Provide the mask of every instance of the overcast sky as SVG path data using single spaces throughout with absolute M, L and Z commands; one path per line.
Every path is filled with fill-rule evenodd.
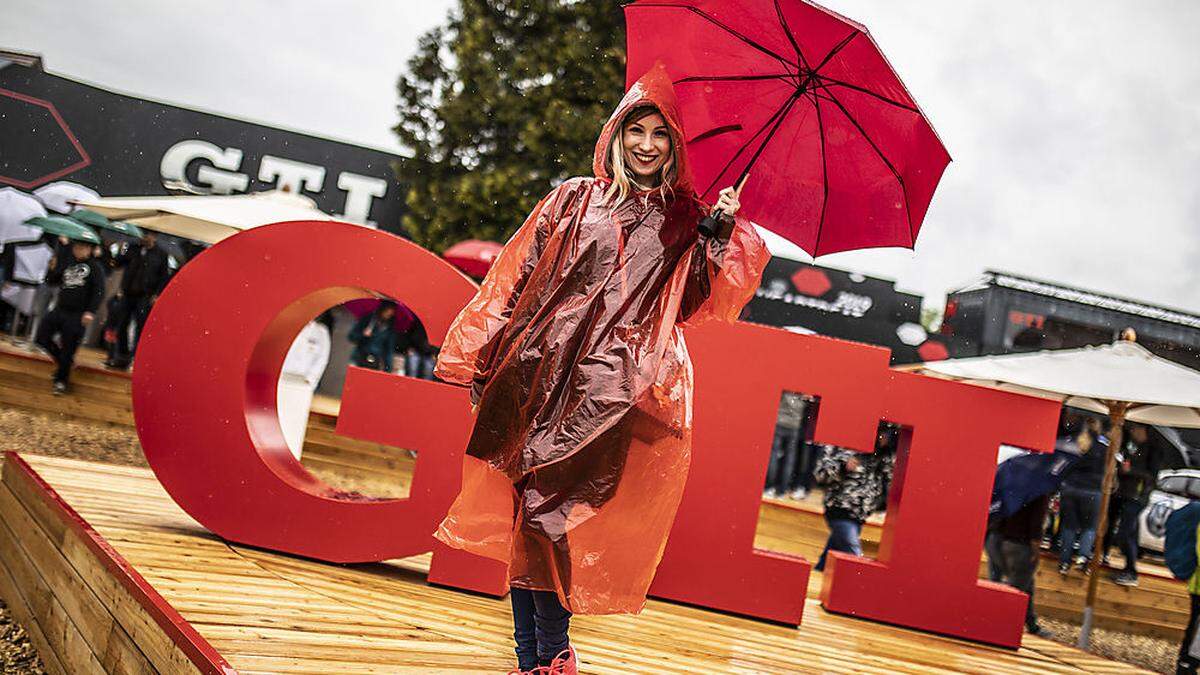
M 954 158 L 933 200 L 915 251 L 872 251 L 828 256 L 819 262 L 898 279 L 900 287 L 927 295 L 927 303 L 939 305 L 943 292 L 970 281 L 986 268 L 996 268 L 1200 312 L 1200 48 L 1200 1 L 1065 0 L 996 3 L 953 0 L 827 0 L 826 5 L 866 24 L 935 126 Z M 442 21 L 453 0 L 247 3 L 222 0 L 197 3 L 4 0 L 0 45 L 43 53 L 49 70 L 141 95 L 394 150 L 394 80 L 422 32 Z

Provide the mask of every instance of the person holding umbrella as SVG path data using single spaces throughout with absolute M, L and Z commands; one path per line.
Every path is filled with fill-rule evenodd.
M 51 259 L 46 283 L 60 285 L 56 304 L 39 326 L 35 340 L 40 347 L 50 354 L 57 366 L 53 376 L 53 393 L 58 396 L 66 393 L 76 351 L 86 328 L 93 320 L 104 294 L 104 270 L 93 254 L 93 247 L 99 244 L 100 239 L 83 225 L 78 225 L 80 232 L 63 235 L 70 237 L 69 259 L 63 259 L 63 251 Z
M 1063 435 L 1056 441 L 1056 451 L 1052 454 L 1021 454 L 1006 460 L 998 466 L 990 505 L 985 548 L 988 558 L 989 577 L 992 581 L 1008 583 L 1029 596 L 1025 623 L 1027 631 L 1035 635 L 1044 635 L 1034 608 L 1035 580 L 1046 516 L 1052 494 L 1059 488 L 1065 476 L 1078 459 L 1069 425 L 1064 424 Z
M 452 323 L 434 370 L 439 379 L 469 387 L 477 417 L 464 461 L 463 488 L 435 535 L 446 544 L 507 563 L 519 673 L 547 667 L 551 673 L 576 673 L 578 664 L 567 634 L 571 614 L 640 613 L 680 501 L 690 459 L 692 370 L 681 327 L 715 319 L 733 322 L 755 291 L 770 253 L 750 222 L 735 216 L 740 207 L 737 190 L 725 188 L 716 202 L 718 230 L 712 237 L 698 232 L 698 223 L 714 210 L 695 196 L 688 154 L 670 80 L 661 69 L 653 69 L 633 85 L 603 128 L 593 158 L 594 176 L 569 179 L 543 198 L 496 259 L 478 292 Z

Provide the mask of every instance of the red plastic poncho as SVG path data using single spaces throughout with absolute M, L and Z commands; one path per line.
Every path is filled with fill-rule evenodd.
M 681 327 L 713 318 L 733 322 L 755 291 L 770 253 L 750 223 L 738 218 L 728 241 L 699 236 L 696 226 L 708 207 L 695 199 L 671 82 L 657 69 L 633 86 L 605 126 L 596 146 L 593 178 L 572 178 L 546 196 L 505 246 L 475 296 L 452 323 L 434 372 L 445 381 L 484 387 L 464 464 L 463 488 L 435 536 L 448 545 L 508 563 L 512 587 L 556 591 L 565 608 L 580 614 L 640 612 L 674 519 L 690 463 L 692 369 Z M 665 201 L 654 192 L 634 194 L 615 207 L 603 199 L 610 180 L 604 157 L 628 110 L 647 102 L 657 105 L 671 129 L 680 167 L 673 197 Z

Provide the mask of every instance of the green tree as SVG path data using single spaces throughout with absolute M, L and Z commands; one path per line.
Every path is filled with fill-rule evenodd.
M 414 159 L 396 164 L 397 177 L 408 189 L 404 227 L 416 242 L 437 252 L 465 237 L 506 241 L 536 203 L 555 184 L 573 175 L 590 175 L 592 149 L 601 126 L 624 92 L 624 22 L 620 4 L 612 0 L 461 0 L 444 25 L 425 34 L 398 82 L 400 123 L 394 128 L 402 144 L 412 151 Z

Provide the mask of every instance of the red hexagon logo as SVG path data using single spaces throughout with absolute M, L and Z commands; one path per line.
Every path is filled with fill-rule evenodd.
M 794 287 L 799 292 L 812 297 L 820 297 L 826 294 L 832 286 L 831 282 L 825 272 L 815 267 L 804 267 L 793 274 L 791 280 Z
M 946 346 L 942 343 L 931 340 L 927 340 L 918 347 L 917 351 L 922 361 L 927 362 L 944 360 L 949 358 L 949 352 Z
M 29 190 L 67 175 L 92 164 L 89 156 L 52 102 L 0 88 L 0 138 L 26 139 L 40 149 L 37 153 L 27 153 L 19 160 L 10 153 L 0 159 L 0 184 L 8 184 L 22 189 Z

